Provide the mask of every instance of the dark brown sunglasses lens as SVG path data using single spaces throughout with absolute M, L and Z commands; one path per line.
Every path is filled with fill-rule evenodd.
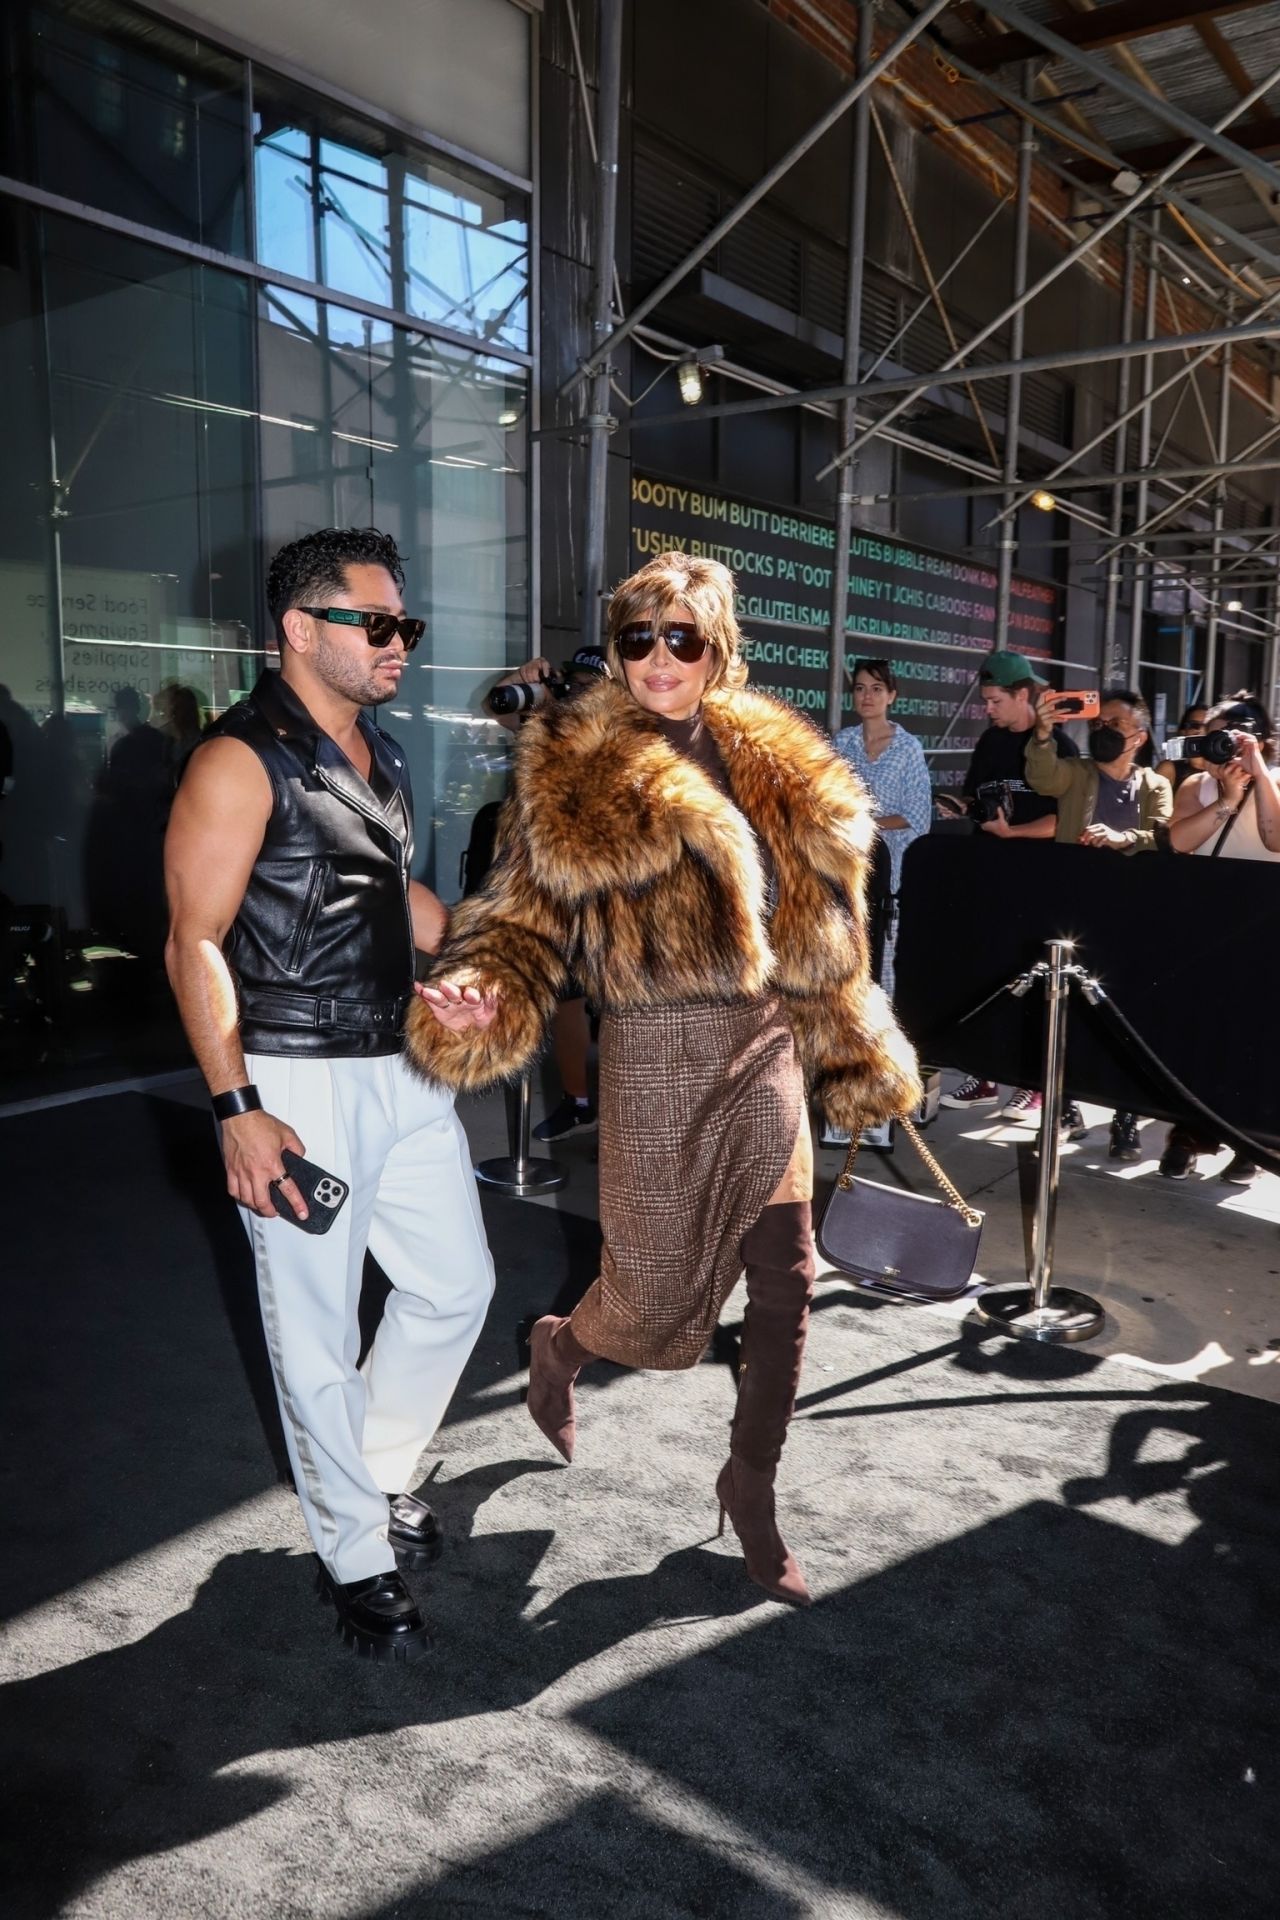
M 653 649 L 655 642 L 653 628 L 646 626 L 631 626 L 621 630 L 618 639 L 619 652 L 624 659 L 634 662 L 644 658 Z

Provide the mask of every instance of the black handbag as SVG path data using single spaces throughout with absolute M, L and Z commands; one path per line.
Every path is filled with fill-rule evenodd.
M 916 1194 L 856 1176 L 853 1171 L 861 1136 L 855 1130 L 844 1166 L 824 1210 L 816 1235 L 817 1247 L 826 1260 L 861 1283 L 908 1298 L 929 1301 L 955 1299 L 970 1286 L 978 1252 L 984 1216 L 964 1199 L 926 1146 L 911 1121 L 900 1117 L 895 1124 L 908 1136 L 946 1197 Z

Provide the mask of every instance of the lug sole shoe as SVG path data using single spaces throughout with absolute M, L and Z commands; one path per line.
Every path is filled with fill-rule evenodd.
M 335 1632 L 358 1656 L 393 1663 L 410 1663 L 431 1651 L 431 1636 L 419 1609 L 395 1570 L 352 1583 L 337 1583 L 322 1566 L 317 1575 L 316 1588 L 319 1599 L 332 1605 L 337 1613 Z

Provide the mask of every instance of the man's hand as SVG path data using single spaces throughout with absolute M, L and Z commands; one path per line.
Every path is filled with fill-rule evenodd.
M 475 987 L 460 988 L 446 981 L 433 985 L 415 983 L 414 991 L 430 1008 L 436 1019 L 451 1032 L 485 1029 L 494 1021 L 498 1010 L 498 993 L 493 988 L 483 993 Z
M 1036 717 L 1034 736 L 1038 743 L 1046 743 L 1051 739 L 1054 726 L 1057 722 L 1057 696 L 1051 688 L 1040 696 L 1036 704 Z
M 275 1180 L 288 1206 L 304 1220 L 309 1211 L 294 1180 L 285 1177 L 280 1149 L 287 1148 L 302 1157 L 306 1151 L 293 1129 L 267 1112 L 260 1110 L 235 1116 L 221 1124 L 221 1146 L 228 1179 L 228 1191 L 235 1200 L 263 1218 L 279 1217 L 269 1188 Z
M 1086 827 L 1080 835 L 1080 844 L 1088 846 L 1103 847 L 1122 851 L 1132 845 L 1132 835 L 1125 831 L 1115 830 L 1102 823 L 1095 822 Z
M 1013 837 L 1009 819 L 1003 809 L 998 809 L 993 818 L 980 823 L 981 830 L 998 838 L 1009 838 Z

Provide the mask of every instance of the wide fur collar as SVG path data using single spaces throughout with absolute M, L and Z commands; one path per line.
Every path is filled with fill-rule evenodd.
M 871 810 L 859 782 L 822 736 L 789 705 L 759 693 L 719 691 L 703 700 L 704 721 L 722 754 L 735 804 L 731 806 L 701 770 L 669 744 L 654 721 L 618 686 L 605 683 L 573 701 L 544 710 L 525 726 L 518 741 L 515 778 L 516 811 L 533 875 L 546 891 L 569 907 L 614 888 L 646 886 L 689 855 L 738 870 L 740 882 L 754 895 L 761 881 L 755 833 L 766 841 L 780 869 L 796 858 L 836 882 L 847 882 L 851 862 L 869 850 L 873 833 Z

